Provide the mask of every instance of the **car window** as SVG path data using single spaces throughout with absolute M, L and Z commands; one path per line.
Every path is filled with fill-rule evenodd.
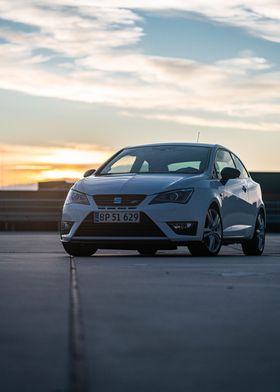
M 219 149 L 216 155 L 215 164 L 215 168 L 218 176 L 220 177 L 221 171 L 226 167 L 235 168 L 235 165 L 230 153 L 228 151 Z
M 172 163 L 168 165 L 168 171 L 175 172 L 184 172 L 184 171 L 188 172 L 192 171 L 195 172 L 200 170 L 200 161 L 186 161 L 184 162 L 178 162 Z
M 139 170 L 139 172 L 146 173 L 144 172 L 149 172 L 149 164 L 146 160 L 144 161 L 143 162 Z
M 249 177 L 248 173 L 246 169 L 242 163 L 239 159 L 238 157 L 233 154 L 232 154 L 236 167 L 240 172 L 241 173 L 239 177 L 240 178 L 242 179 L 247 178 Z
M 108 172 L 114 174 L 126 172 L 131 172 L 131 170 L 135 162 L 137 156 L 127 155 L 125 156 L 124 156 L 114 163 L 113 163 Z
M 176 145 L 156 145 L 154 146 L 148 146 L 129 148 L 123 150 L 103 167 L 99 170 L 99 175 L 114 174 L 139 173 L 137 174 L 156 173 L 168 173 L 195 174 L 202 173 L 207 169 L 210 155 L 210 148 L 202 146 Z

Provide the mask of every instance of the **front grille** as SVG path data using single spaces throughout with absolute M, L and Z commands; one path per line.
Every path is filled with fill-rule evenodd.
M 115 195 L 97 195 L 93 196 L 93 198 L 97 206 L 122 206 L 133 207 L 138 205 L 145 199 L 146 195 L 141 194 L 127 195 L 117 195 L 113 194 Z
M 99 224 L 94 223 L 94 218 L 93 213 L 90 213 L 81 224 L 75 233 L 75 237 L 83 237 L 100 236 L 107 237 L 165 237 L 164 233 L 157 226 L 146 214 L 142 213 L 140 215 L 140 223 L 97 223 Z

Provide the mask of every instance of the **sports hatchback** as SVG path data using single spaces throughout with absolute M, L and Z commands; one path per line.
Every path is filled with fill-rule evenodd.
M 151 255 L 162 249 L 175 249 L 179 246 L 187 246 L 192 256 L 214 256 L 218 254 L 222 245 L 240 243 L 245 255 L 261 255 L 264 249 L 266 214 L 259 184 L 254 181 L 239 158 L 231 151 L 221 145 L 178 143 L 144 145 L 124 148 L 107 161 L 97 170 L 91 169 L 84 174 L 84 178 L 75 183 L 69 192 L 64 205 L 61 226 L 61 241 L 67 253 L 74 256 L 90 256 L 100 248 L 123 249 L 134 249 L 143 255 Z

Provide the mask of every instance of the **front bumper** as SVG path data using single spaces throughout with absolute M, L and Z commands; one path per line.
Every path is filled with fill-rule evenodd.
M 145 200 L 136 207 L 132 208 L 120 207 L 98 207 L 94 202 L 93 198 L 89 196 L 90 205 L 66 204 L 63 209 L 62 221 L 73 222 L 72 226 L 69 233 L 60 235 L 62 242 L 93 243 L 100 248 L 120 248 L 133 249 L 137 246 L 147 244 L 157 246 L 158 249 L 169 249 L 195 241 L 201 241 L 203 236 L 203 231 L 207 209 L 199 199 L 198 194 L 186 204 L 167 203 L 154 205 L 149 204 L 151 197 L 147 196 Z M 140 223 L 102 223 L 94 224 L 93 213 L 101 210 L 120 210 L 139 211 L 141 215 L 141 219 Z M 177 234 L 170 224 L 176 222 L 191 222 L 194 224 L 188 235 L 184 234 Z

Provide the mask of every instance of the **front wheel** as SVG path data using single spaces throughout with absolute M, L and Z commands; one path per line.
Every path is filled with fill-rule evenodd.
M 188 245 L 189 250 L 192 256 L 216 256 L 219 252 L 222 245 L 223 234 L 223 230 L 221 217 L 218 209 L 213 206 L 211 206 L 208 211 L 206 217 L 203 238 L 202 242 L 195 242 Z
M 79 257 L 88 257 L 95 253 L 98 250 L 94 246 L 86 244 L 74 244 L 70 242 L 62 242 L 62 244 L 65 250 L 69 255 Z
M 242 248 L 245 255 L 252 256 L 258 256 L 262 254 L 265 246 L 265 221 L 264 214 L 261 210 L 258 214 L 255 227 L 253 239 L 245 241 L 242 244 Z

